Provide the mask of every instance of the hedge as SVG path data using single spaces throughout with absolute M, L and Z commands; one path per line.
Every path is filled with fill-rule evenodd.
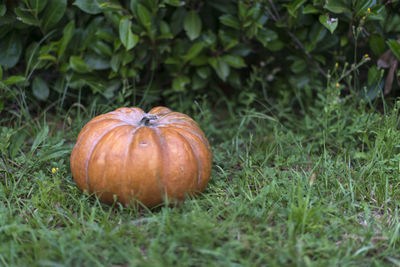
M 331 0 L 259 1 L 199 0 L 188 1 L 170 0 L 135 0 L 127 1 L 105 0 L 23 0 L 19 1 L 7 0 L 0 3 L 0 110 L 14 101 L 18 92 L 40 105 L 60 101 L 62 106 L 77 101 L 88 102 L 98 99 L 105 101 L 119 97 L 121 101 L 131 105 L 162 103 L 173 105 L 183 99 L 191 101 L 204 97 L 216 105 L 220 99 L 230 99 L 236 104 L 250 105 L 261 96 L 268 98 L 281 97 L 290 99 L 301 98 L 305 101 L 312 101 L 315 90 L 324 90 L 327 81 L 340 85 L 342 92 L 351 91 L 372 100 L 384 89 L 386 94 L 399 86 L 399 72 L 396 65 L 400 57 L 400 24 L 400 1 L 361 0 L 357 1 Z

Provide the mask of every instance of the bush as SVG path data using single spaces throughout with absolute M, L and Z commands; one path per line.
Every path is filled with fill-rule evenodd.
M 0 6 L 0 91 L 0 111 L 6 103 L 11 106 L 17 94 L 41 105 L 56 102 L 61 106 L 76 102 L 89 103 L 96 100 L 121 105 L 146 105 L 163 103 L 172 106 L 191 106 L 194 100 L 206 97 L 212 103 L 217 105 L 221 99 L 227 99 L 234 105 L 250 106 L 258 97 L 286 99 L 289 105 L 294 99 L 305 105 L 312 103 L 315 90 L 321 90 L 326 87 L 326 81 L 341 85 L 341 92 L 351 91 L 373 100 L 384 87 L 388 94 L 393 86 L 398 87 L 399 74 L 396 67 L 400 54 L 400 43 L 396 41 L 400 32 L 399 2 L 378 0 L 344 1 L 340 0 L 244 1 L 215 0 L 211 1 L 145 0 L 118 1 L 112 0 L 25 0 L 19 1 L 5 0 Z M 383 67 L 389 69 L 384 74 Z

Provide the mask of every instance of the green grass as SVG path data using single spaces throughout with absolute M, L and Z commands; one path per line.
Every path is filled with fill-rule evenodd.
M 356 105 L 350 101 L 330 102 L 322 97 L 315 106 L 299 115 L 289 109 L 267 106 L 231 116 L 203 107 L 194 115 L 211 141 L 214 154 L 213 170 L 210 182 L 204 193 L 195 199 L 189 199 L 177 207 L 160 207 L 150 210 L 124 208 L 117 204 L 111 207 L 100 203 L 93 197 L 83 194 L 74 184 L 69 167 L 69 155 L 78 132 L 85 122 L 96 113 L 110 110 L 97 105 L 87 110 L 74 107 L 68 112 L 54 115 L 49 111 L 28 119 L 27 112 L 15 113 L 14 125 L 3 119 L 0 139 L 0 266 L 269 266 L 333 266 L 363 266 L 400 265 L 400 221 L 399 216 L 400 184 L 400 144 L 398 107 L 387 108 L 382 113 L 364 104 Z M 59 168 L 54 174 L 51 168 Z

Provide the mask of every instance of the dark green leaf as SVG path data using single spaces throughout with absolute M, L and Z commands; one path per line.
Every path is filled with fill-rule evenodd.
M 0 4 L 0 17 L 4 16 L 7 10 L 7 8 L 5 4 Z
M 72 38 L 75 30 L 75 21 L 73 20 L 66 25 L 63 31 L 63 36 L 62 39 L 61 38 L 57 52 L 58 59 L 59 58 L 63 55 L 66 48 L 68 44 Z
M 238 11 L 239 19 L 242 21 L 244 21 L 247 15 L 248 8 L 247 7 L 243 1 L 238 1 Z M 228 13 L 232 14 L 234 12 L 222 12 L 224 13 Z
M 357 0 L 356 3 L 355 8 L 355 12 L 356 16 L 358 16 L 362 15 L 366 13 L 368 8 L 371 8 L 376 5 L 376 0 Z
M 220 58 L 213 58 L 209 59 L 209 61 L 210 64 L 214 69 L 219 77 L 224 81 L 226 81 L 226 79 L 229 75 L 230 71 L 229 65 L 223 60 Z
M 225 25 L 236 29 L 240 29 L 240 23 L 238 19 L 232 15 L 228 14 L 226 14 L 219 17 L 220 22 Z
M 48 4 L 44 10 L 43 16 L 41 18 L 41 24 L 45 31 L 57 24 L 61 19 L 63 17 L 66 10 L 66 0 L 49 0 Z
M 181 0 L 165 0 L 164 2 L 169 5 L 173 6 L 178 7 L 182 6 L 183 4 Z
M 102 57 L 91 53 L 92 54 L 85 55 L 84 60 L 87 65 L 90 68 L 88 69 L 99 70 L 103 70 L 108 69 L 111 67 L 109 58 Z
M 29 4 L 31 9 L 33 9 L 36 15 L 44 9 L 48 1 L 49 0 L 29 0 Z
M 186 32 L 186 33 L 190 40 L 194 40 L 195 39 L 200 35 L 202 27 L 202 23 L 200 18 L 196 11 L 192 10 L 186 14 L 186 15 L 184 19 L 184 28 Z
M 395 40 L 391 39 L 393 40 L 388 40 L 387 43 L 390 48 L 395 56 L 400 60 L 400 45 L 399 41 Z
M 22 22 L 29 25 L 33 25 L 35 26 L 39 25 L 39 21 L 34 17 L 30 11 L 26 11 L 21 9 L 22 8 L 15 8 L 14 11 L 15 13 Z
M 69 64 L 70 62 L 70 67 L 75 71 L 79 73 L 85 73 L 90 72 L 90 70 L 88 66 L 85 62 L 84 60 L 77 56 L 71 56 L 70 59 Z
M 177 8 L 173 14 L 171 19 L 170 26 L 172 33 L 174 36 L 181 32 L 183 28 L 183 22 L 186 15 L 186 9 L 184 8 Z
M 350 12 L 350 8 L 346 5 L 346 1 L 342 0 L 328 0 L 324 6 L 324 8 L 334 13 L 338 13 Z
M 293 72 L 297 74 L 298 73 L 302 72 L 306 67 L 307 66 L 305 61 L 300 59 L 296 59 L 291 65 L 290 68 Z
M 284 45 L 284 44 L 281 40 L 277 39 L 278 40 L 274 40 L 268 43 L 267 47 L 269 50 L 274 52 L 283 49 Z
M 137 15 L 139 20 L 141 24 L 147 28 L 149 28 L 151 24 L 150 15 L 150 13 L 146 7 L 141 4 L 138 4 L 137 6 L 137 10 L 138 14 Z
M 257 40 L 259 40 L 263 45 L 265 48 L 268 44 L 268 43 L 272 41 L 277 39 L 278 37 L 277 33 L 269 29 L 265 28 L 260 28 L 262 29 L 259 29 L 256 36 Z
M 39 100 L 44 101 L 48 98 L 49 94 L 49 89 L 45 81 L 40 78 L 41 77 L 37 77 L 33 80 L 32 87 L 32 91 L 34 96 Z
M 211 72 L 210 68 L 206 66 L 202 67 L 200 67 L 196 69 L 196 72 L 200 78 L 205 79 L 206 79 L 210 76 Z
M 384 5 L 379 5 L 372 7 L 370 13 L 367 13 L 366 19 L 369 21 L 372 20 L 378 20 L 382 21 L 384 20 L 386 16 L 386 12 L 385 7 Z
M 78 6 L 80 9 L 87 13 L 92 14 L 97 14 L 102 12 L 100 5 L 101 4 L 105 2 L 105 0 L 76 0 L 74 3 L 74 5 Z
M 170 26 L 165 21 L 161 20 L 160 23 L 160 30 L 162 34 L 162 35 L 166 36 L 170 35 L 172 39 L 173 36 L 171 32 Z
M 129 18 L 127 17 L 124 18 L 122 18 L 119 25 L 119 36 L 122 43 L 126 49 L 127 50 L 129 50 L 133 48 L 137 43 L 139 39 L 139 38 L 135 33 L 134 35 L 131 29 L 131 22 Z
M 382 70 L 378 70 L 377 66 L 375 65 L 374 65 L 370 67 L 368 71 L 368 86 L 372 86 L 372 85 L 377 83 L 381 78 Z
M 186 76 L 182 75 L 179 76 L 173 79 L 172 85 L 172 89 L 175 91 L 180 92 L 184 91 L 186 85 L 190 83 L 190 78 Z
M 186 55 L 183 56 L 184 61 L 188 61 L 192 59 L 198 55 L 202 50 L 204 47 L 204 43 L 199 42 L 194 44 L 193 44 L 189 50 Z
M 379 35 L 375 35 L 377 34 L 373 35 L 372 35 L 369 40 L 369 44 L 372 51 L 376 56 L 380 56 L 385 50 L 385 43 L 384 38 Z
M 302 13 L 305 14 L 316 14 L 320 13 L 320 10 L 319 10 L 312 5 L 310 4 L 309 4 L 303 9 Z
M 320 23 L 324 26 L 333 34 L 338 25 L 338 18 L 328 18 L 330 17 L 326 14 L 324 15 L 320 15 L 319 18 Z
M 0 45 L 0 65 L 1 65 L 7 68 L 11 68 L 15 66 L 17 63 L 20 57 L 22 50 L 22 46 L 20 38 L 20 34 L 14 31 L 12 33 L 7 35 L 6 37 L 1 40 Z
M 114 54 L 111 59 L 111 60 L 110 64 L 113 71 L 116 72 L 117 72 L 119 68 L 121 63 L 121 59 L 120 54 Z
M 297 10 L 307 1 L 305 0 L 293 0 L 295 1 L 290 1 L 290 4 L 286 5 L 287 8 L 290 15 L 294 17 L 297 17 Z
M 241 68 L 246 66 L 245 62 L 244 62 L 243 58 L 239 57 L 240 56 L 230 55 L 225 55 L 221 57 L 227 64 L 235 68 Z
M 100 40 L 98 40 L 93 46 L 93 50 L 97 53 L 103 56 L 112 56 L 113 52 L 112 53 L 112 48 L 106 43 Z
M 3 78 L 3 70 L 0 64 L 0 82 Z

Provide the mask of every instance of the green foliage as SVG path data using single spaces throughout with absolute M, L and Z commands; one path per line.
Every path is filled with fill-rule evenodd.
M 136 102 L 129 105 L 150 104 L 162 101 L 174 107 L 184 97 L 190 102 L 207 95 L 210 100 L 216 100 L 226 96 L 234 103 L 238 104 L 249 75 L 255 68 L 261 68 L 270 77 L 262 89 L 257 82 L 250 91 L 258 95 L 263 90 L 267 90 L 270 97 L 281 97 L 284 91 L 297 101 L 312 102 L 312 98 L 299 99 L 309 87 L 316 88 L 313 83 L 324 82 L 335 62 L 354 64 L 365 54 L 373 55 L 369 64 L 359 69 L 356 82 L 353 76 L 351 92 L 361 94 L 367 86 L 365 79 L 377 63 L 379 57 L 389 49 L 398 57 L 399 46 L 396 40 L 400 31 L 399 3 L 382 1 L 298 0 L 282 4 L 275 1 L 170 1 L 140 0 L 123 1 L 79 0 L 71 2 L 64 0 L 51 0 L 45 1 L 26 0 L 22 1 L 5 1 L 0 10 L 0 65 L 3 71 L 0 90 L 19 88 L 27 91 L 27 97 L 43 101 L 54 101 L 61 84 L 67 84 L 69 92 L 63 99 L 70 104 L 76 101 L 80 91 L 85 97 L 79 101 L 88 102 L 95 98 L 101 101 L 114 101 L 123 88 L 133 96 Z M 44 81 L 48 88 L 38 85 L 38 81 Z M 398 86 L 395 79 L 390 79 L 394 87 Z M 0 102 L 5 102 L 4 95 Z M 383 79 L 383 83 L 390 81 Z

